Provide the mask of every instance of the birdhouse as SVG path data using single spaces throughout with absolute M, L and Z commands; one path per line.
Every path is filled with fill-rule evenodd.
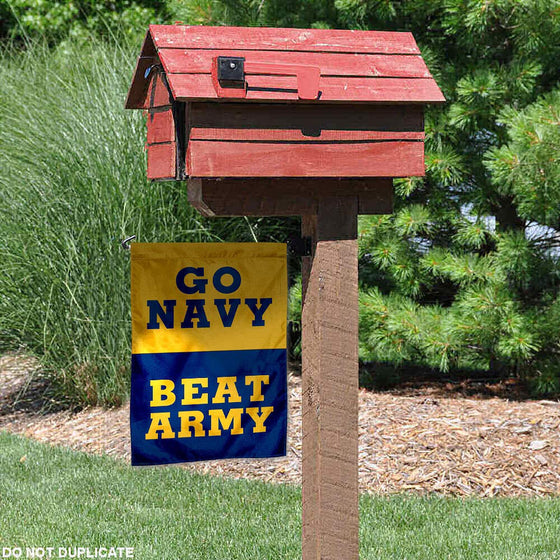
M 424 137 L 423 114 L 425 104 L 443 102 L 444 98 L 426 66 L 411 33 L 342 30 L 215 27 L 172 25 L 152 25 L 146 35 L 125 108 L 147 110 L 148 179 L 157 180 L 190 180 L 189 197 L 206 215 L 310 214 L 314 188 L 361 194 L 360 213 L 368 213 L 374 205 L 379 212 L 380 194 L 392 190 L 391 178 L 424 175 Z M 231 205 L 232 197 L 245 200 L 239 208 Z M 296 213 L 291 206 L 303 204 Z M 297 181 L 293 178 L 322 180 Z M 384 178 L 373 182 L 365 178 Z

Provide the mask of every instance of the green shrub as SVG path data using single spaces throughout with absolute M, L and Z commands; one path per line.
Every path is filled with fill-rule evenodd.
M 52 53 L 39 46 L 17 55 L 4 54 L 0 71 L 0 121 L 3 132 L 0 140 L 3 168 L 0 178 L 0 234 L 3 240 L 0 250 L 4 273 L 0 276 L 0 331 L 4 345 L 23 345 L 40 356 L 66 396 L 72 400 L 87 403 L 119 404 L 126 395 L 129 354 L 128 256 L 118 241 L 132 232 L 144 241 L 182 238 L 199 227 L 193 214 L 187 209 L 186 198 L 180 187 L 167 184 L 147 185 L 143 148 L 144 122 L 139 112 L 124 111 L 124 100 L 134 58 L 121 50 L 104 48 L 94 42 L 77 48 L 69 44 Z
M 70 37 L 88 37 L 92 32 L 101 35 L 109 35 L 117 33 L 122 37 L 132 37 L 137 38 L 144 33 L 149 23 L 156 23 L 165 15 L 165 8 L 161 1 L 145 0 L 75 0 L 71 2 L 64 0 L 8 0 L 0 3 L 0 39 L 6 38 L 18 42 L 28 42 L 40 39 L 54 45 Z

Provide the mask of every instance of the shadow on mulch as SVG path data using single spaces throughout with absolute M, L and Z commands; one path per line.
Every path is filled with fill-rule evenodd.
M 369 391 L 391 394 L 397 396 L 424 396 L 444 398 L 476 398 L 481 399 L 500 398 L 512 401 L 523 401 L 539 399 L 544 397 L 535 396 L 525 380 L 513 377 L 489 376 L 489 372 L 485 370 L 458 370 L 444 374 L 440 371 L 420 366 L 396 366 L 388 363 L 378 362 L 360 363 L 360 387 Z M 289 370 L 296 375 L 301 375 L 301 360 L 291 359 L 289 363 Z
M 9 384 L 8 387 L 0 387 L 0 417 L 10 415 L 15 413 L 38 414 L 50 414 L 64 410 L 68 410 L 68 406 L 61 402 L 56 397 L 55 391 L 50 382 L 38 372 L 34 372 L 27 377 L 23 377 L 17 380 L 19 382 Z
M 444 398 L 475 398 L 482 399 L 499 398 L 515 401 L 524 401 L 542 398 L 532 393 L 528 384 L 524 379 L 508 376 L 490 376 L 487 370 L 457 370 L 444 374 L 438 370 L 413 365 L 399 366 L 382 362 L 360 363 L 360 387 L 369 391 L 392 394 L 398 396 L 426 396 Z M 301 376 L 301 360 L 291 357 L 288 369 L 296 375 Z
M 500 398 L 515 401 L 535 400 L 535 395 L 531 393 L 529 386 L 523 379 L 512 377 L 490 377 L 488 371 L 480 370 L 458 370 L 444 374 L 439 371 L 419 366 L 404 366 L 400 367 L 385 363 L 368 363 L 361 366 L 360 377 L 360 385 L 365 389 L 402 396 L 417 396 L 428 395 L 432 397 L 449 398 L 477 398 L 481 399 Z

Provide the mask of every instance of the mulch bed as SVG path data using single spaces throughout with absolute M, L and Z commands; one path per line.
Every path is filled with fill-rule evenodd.
M 407 492 L 470 496 L 543 496 L 560 494 L 560 402 L 544 400 L 511 400 L 507 398 L 464 396 L 445 383 L 384 392 L 360 391 L 360 490 L 380 494 Z M 106 454 L 129 462 L 129 411 L 127 406 L 117 409 L 88 408 L 76 413 L 44 406 L 49 389 L 42 383 L 35 362 L 20 355 L 11 354 L 0 357 L 0 429 L 46 442 L 92 453 Z M 289 380 L 289 420 L 288 455 L 284 458 L 261 460 L 229 460 L 187 464 L 184 468 L 214 475 L 282 483 L 301 484 L 301 377 L 291 373 Z

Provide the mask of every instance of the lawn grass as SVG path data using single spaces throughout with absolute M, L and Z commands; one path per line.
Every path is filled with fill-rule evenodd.
M 0 547 L 54 546 L 134 547 L 136 560 L 242 560 L 295 559 L 300 557 L 301 520 L 300 491 L 293 487 L 241 481 L 229 481 L 190 473 L 178 467 L 134 469 L 118 461 L 55 448 L 0 432 Z M 447 498 L 402 496 L 386 498 L 363 496 L 361 503 L 361 559 L 414 559 L 431 560 L 446 559 L 539 560 L 560 558 L 560 499 L 525 500 L 509 499 L 464 500 Z

